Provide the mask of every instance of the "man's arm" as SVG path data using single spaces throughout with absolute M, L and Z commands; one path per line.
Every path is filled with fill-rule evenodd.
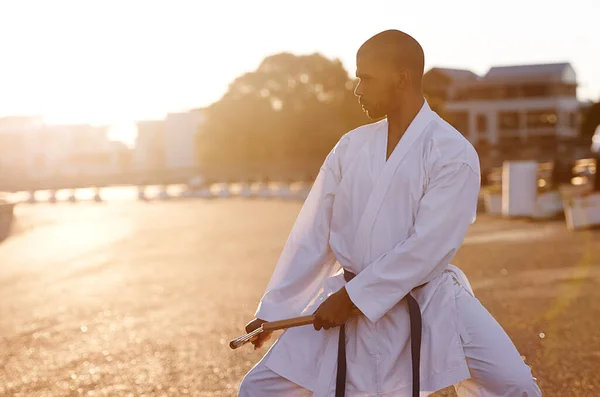
M 336 259 L 329 245 L 330 224 L 335 191 L 341 179 L 339 160 L 346 150 L 347 142 L 343 137 L 326 159 L 300 212 L 285 245 L 270 281 L 255 314 L 257 318 L 267 321 L 271 321 L 298 316 L 306 307 L 318 292 L 326 278 L 333 272 Z
M 370 264 L 345 286 L 348 295 L 352 302 L 373 322 L 378 320 L 414 288 L 420 285 L 434 273 L 450 262 L 462 243 L 468 227 L 473 221 L 476 214 L 477 202 L 480 183 L 479 173 L 466 163 L 456 162 L 444 166 L 434 174 L 419 204 L 413 232 L 410 237 L 397 245 L 390 251 L 382 255 Z

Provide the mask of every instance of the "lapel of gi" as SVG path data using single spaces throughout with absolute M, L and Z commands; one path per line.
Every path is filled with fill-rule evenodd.
M 424 104 L 407 129 L 385 164 L 381 173 L 377 179 L 371 192 L 364 211 L 362 215 L 356 232 L 352 249 L 352 259 L 359 268 L 363 266 L 370 236 L 373 226 L 384 199 L 398 167 L 412 146 L 425 128 L 433 119 L 435 114 L 425 100 Z M 387 135 L 387 119 L 385 123 L 386 133 Z M 378 155 L 386 155 L 385 150 L 384 153 Z

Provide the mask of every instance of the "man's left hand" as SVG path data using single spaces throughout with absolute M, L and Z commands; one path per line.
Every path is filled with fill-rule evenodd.
M 339 326 L 345 323 L 350 316 L 354 305 L 347 293 L 345 287 L 342 287 L 339 291 L 329 296 L 319 307 L 315 313 L 314 328 L 318 331 L 322 328 L 326 330 L 333 327 Z

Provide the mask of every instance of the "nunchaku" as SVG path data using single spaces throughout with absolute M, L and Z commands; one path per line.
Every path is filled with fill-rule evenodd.
M 231 349 L 236 349 L 252 341 L 256 340 L 261 333 L 268 332 L 306 325 L 314 323 L 315 315 L 308 315 L 281 320 L 263 323 L 259 328 L 251 332 L 231 340 L 229 345 Z M 361 313 L 358 308 L 353 308 L 350 314 L 355 315 Z

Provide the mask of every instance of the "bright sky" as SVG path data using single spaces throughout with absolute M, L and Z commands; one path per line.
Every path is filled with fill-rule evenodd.
M 573 0 L 550 3 L 546 0 L 513 0 L 493 1 L 471 0 L 364 0 L 360 1 L 312 0 L 293 1 L 271 0 L 197 0 L 193 1 L 109 0 L 94 1 L 76 0 L 0 0 L 0 115 L 29 114 L 43 115 L 51 122 L 81 122 L 116 125 L 114 132 L 119 139 L 130 140 L 132 121 L 150 118 L 161 118 L 168 112 L 205 106 L 219 99 L 233 79 L 244 72 L 255 69 L 265 56 L 283 51 L 301 54 L 320 52 L 329 57 L 340 58 L 349 72 L 353 75 L 355 51 L 363 41 L 382 30 L 396 28 L 413 35 L 425 47 L 426 67 L 439 66 L 467 68 L 481 74 L 494 65 L 569 61 L 575 67 L 580 83 L 579 98 L 598 100 L 600 95 L 600 46 L 597 41 L 600 0 Z

